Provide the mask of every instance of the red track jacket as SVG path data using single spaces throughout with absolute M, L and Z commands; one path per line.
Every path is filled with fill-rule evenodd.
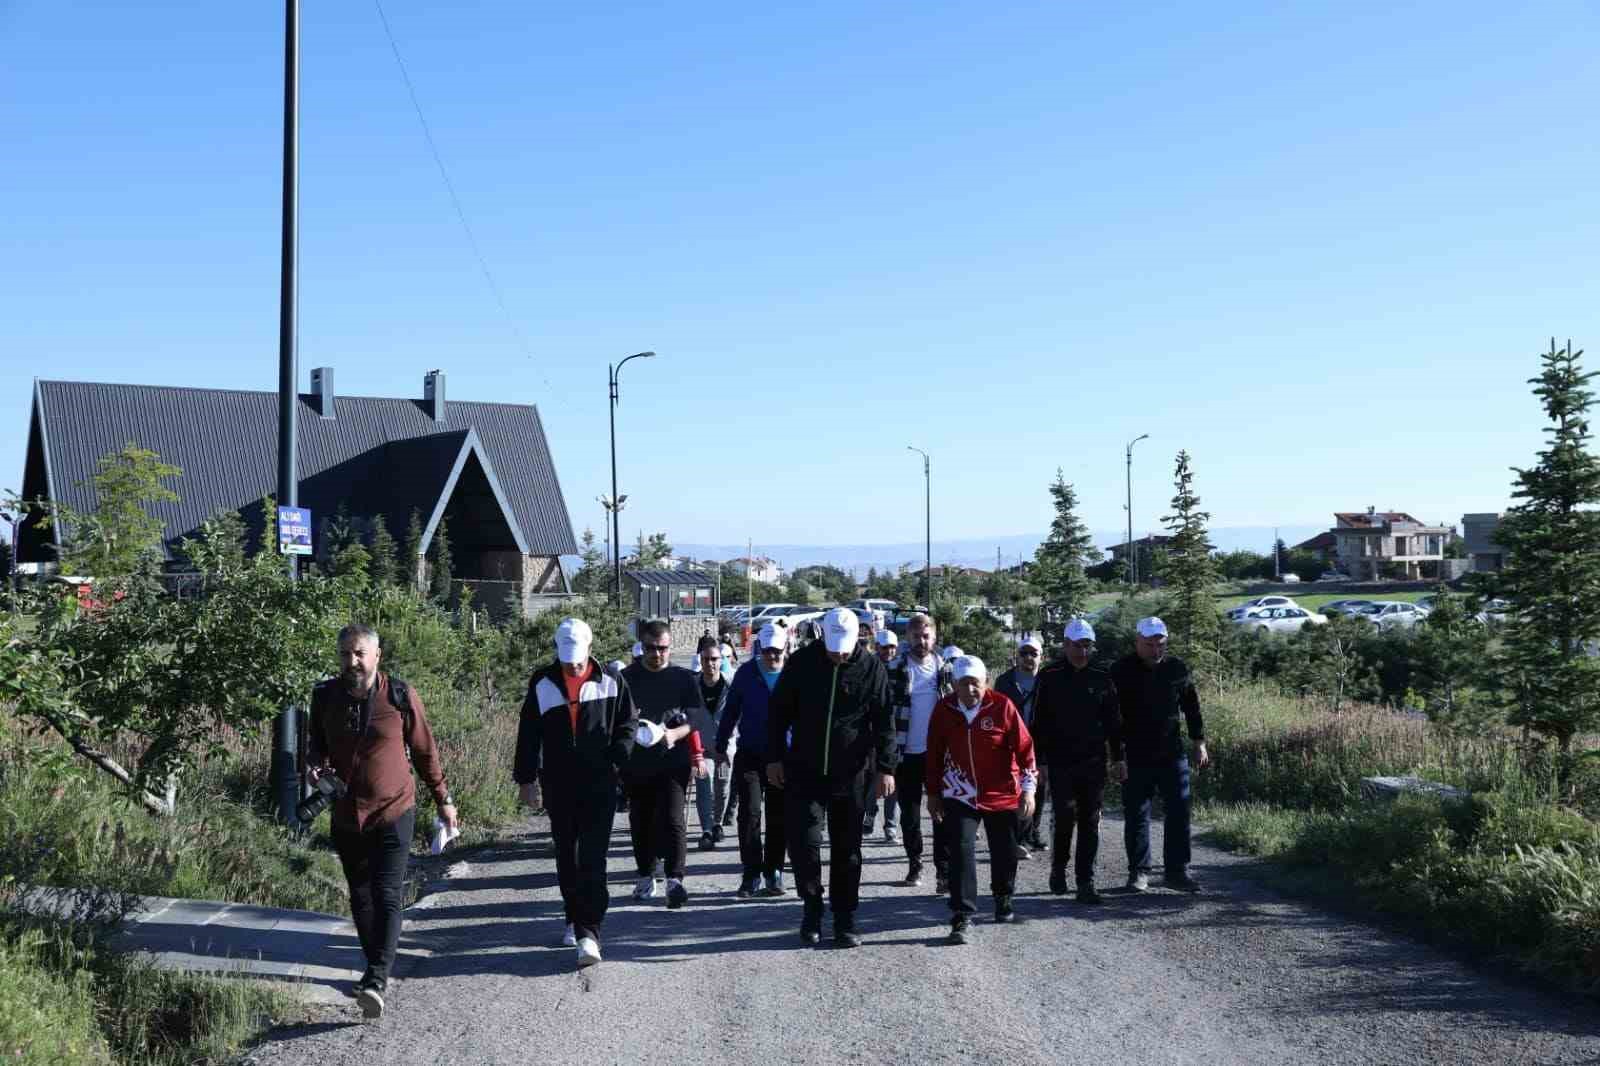
M 1032 737 L 1013 703 L 1004 695 L 990 688 L 970 716 L 960 707 L 956 693 L 943 697 L 935 707 L 929 724 L 926 785 L 930 793 L 959 801 L 978 811 L 1016 810 L 1022 793 L 1035 791 L 1037 779 Z

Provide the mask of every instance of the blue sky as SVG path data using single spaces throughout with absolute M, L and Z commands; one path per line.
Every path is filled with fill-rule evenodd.
M 307 4 L 303 16 L 301 370 L 332 364 L 341 392 L 419 396 L 425 369 L 445 368 L 452 397 L 539 403 L 576 526 L 600 522 L 596 494 L 609 490 L 605 363 L 644 348 L 661 353 L 624 371 L 618 433 L 626 538 L 640 526 L 686 542 L 857 543 L 916 541 L 923 526 L 919 445 L 933 454 L 936 539 L 1042 531 L 1056 467 L 1077 485 L 1092 528 L 1123 525 L 1123 443 L 1136 435 L 1135 528 L 1157 527 L 1178 448 L 1191 450 L 1204 503 L 1218 526 L 1315 523 L 1370 504 L 1446 521 L 1507 505 L 1511 465 L 1531 462 L 1543 419 L 1525 385 L 1552 333 L 1600 354 L 1595 178 L 1600 160 L 1600 24 L 1590 4 L 1150 5 L 1128 11 L 1059 4 L 590 5 L 386 1 L 395 35 L 511 321 L 488 289 L 440 181 L 371 2 Z M 0 136 L 6 223 L 0 234 L 0 487 L 20 484 L 32 377 L 275 388 L 282 23 L 276 5 L 11 1 L 0 5 Z

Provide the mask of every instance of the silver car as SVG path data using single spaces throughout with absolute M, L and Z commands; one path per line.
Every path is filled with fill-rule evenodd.
M 1231 621 L 1238 621 L 1250 613 L 1259 609 L 1283 607 L 1294 607 L 1298 606 L 1292 598 L 1280 595 L 1267 595 L 1254 598 L 1226 611 L 1226 617 Z
M 1298 606 L 1279 606 L 1258 608 L 1234 620 L 1238 626 L 1257 633 L 1290 633 L 1299 631 L 1308 625 L 1322 625 L 1328 621 L 1325 615 L 1308 611 Z
M 1355 616 L 1369 621 L 1380 629 L 1405 628 L 1409 629 L 1425 619 L 1429 613 L 1428 609 L 1415 603 L 1404 601 L 1374 601 L 1374 603 L 1358 612 Z

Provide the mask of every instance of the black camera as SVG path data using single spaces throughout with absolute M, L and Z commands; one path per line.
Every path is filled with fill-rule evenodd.
M 344 782 L 330 772 L 324 772 L 319 778 L 312 793 L 297 804 L 295 814 L 300 823 L 311 823 L 333 802 L 344 797 L 348 790 Z

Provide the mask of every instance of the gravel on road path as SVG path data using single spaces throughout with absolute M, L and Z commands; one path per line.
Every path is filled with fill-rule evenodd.
M 1046 855 L 1020 864 L 1016 925 L 993 925 L 986 862 L 980 849 L 980 902 L 972 945 L 947 946 L 948 904 L 926 888 L 898 888 L 906 864 L 900 845 L 867 843 L 859 924 L 867 942 L 857 950 L 820 946 L 801 946 L 797 898 L 736 900 L 739 866 L 732 838 L 710 852 L 697 851 L 692 818 L 687 907 L 669 912 L 661 900 L 635 903 L 625 815 L 618 815 L 610 861 L 612 905 L 604 928 L 604 963 L 579 974 L 571 948 L 560 946 L 561 909 L 546 823 L 540 818 L 501 845 L 471 854 L 442 890 L 409 911 L 403 949 L 423 954 L 391 988 L 387 1015 L 377 1023 L 361 1023 L 355 1008 L 328 1011 L 310 1025 L 277 1031 L 247 1059 L 257 1066 L 320 1066 L 331 1062 L 406 1064 L 726 1062 L 1099 1064 L 1260 1063 L 1600 1063 L 1600 1025 L 1582 1005 L 1497 976 L 1402 936 L 1280 896 L 1249 875 L 1251 860 L 1197 846 L 1193 871 L 1206 888 L 1199 897 L 1163 890 L 1158 871 L 1149 894 L 1128 894 L 1119 820 L 1107 818 L 1099 864 L 1105 904 L 1090 908 L 1048 894 Z

